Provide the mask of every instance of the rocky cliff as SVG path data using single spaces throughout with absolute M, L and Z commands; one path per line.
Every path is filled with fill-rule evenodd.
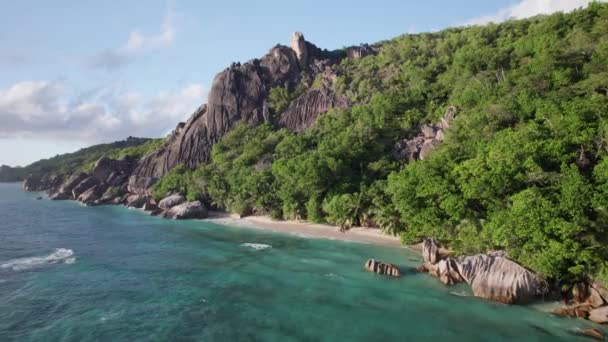
M 369 46 L 353 47 L 342 51 L 334 52 L 323 50 L 306 41 L 301 33 L 297 32 L 292 35 L 291 47 L 277 45 L 260 59 L 255 59 L 243 64 L 235 63 L 215 77 L 206 105 L 201 106 L 186 123 L 180 123 L 162 148 L 142 159 L 129 179 L 129 191 L 136 193 L 145 193 L 152 184 L 175 166 L 183 164 L 190 168 L 209 161 L 211 148 L 224 134 L 240 123 L 258 124 L 269 122 L 294 131 L 302 131 L 311 126 L 318 115 L 334 107 L 348 107 L 348 101 L 333 90 L 333 81 L 336 76 L 331 67 L 344 58 L 358 58 L 375 51 Z M 282 113 L 274 113 L 270 110 L 268 97 L 271 89 L 281 87 L 292 90 L 299 84 L 315 79 L 318 75 L 323 81 L 323 86 L 319 89 L 308 89 L 301 95 Z

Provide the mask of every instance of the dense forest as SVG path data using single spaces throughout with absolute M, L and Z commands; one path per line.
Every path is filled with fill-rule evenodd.
M 134 158 L 138 158 L 151 152 L 159 148 L 165 139 L 154 139 L 130 137 L 124 140 L 105 144 L 100 144 L 81 149 L 75 152 L 58 155 L 51 158 L 38 161 L 24 167 L 11 167 L 4 165 L 0 167 L 0 182 L 11 182 L 22 181 L 27 175 L 40 175 L 51 173 L 61 175 L 68 175 L 78 171 L 88 171 L 100 157 L 105 156 L 110 158 L 119 159 L 126 157 Z
M 171 191 L 185 192 L 190 199 L 200 199 L 213 207 L 244 215 L 269 214 L 276 218 L 299 219 L 333 224 L 346 228 L 355 225 L 377 226 L 390 234 L 399 234 L 405 243 L 415 243 L 425 236 L 433 236 L 460 255 L 502 249 L 512 258 L 549 279 L 568 280 L 590 276 L 608 280 L 608 157 L 608 4 L 592 3 L 585 9 L 499 24 L 448 29 L 434 33 L 410 34 L 376 44 L 377 53 L 358 59 L 345 59 L 333 68 L 338 75 L 336 90 L 356 104 L 348 109 L 335 109 L 321 116 L 312 128 L 301 134 L 277 129 L 270 124 L 258 126 L 240 125 L 213 147 L 212 162 L 193 170 L 178 166 L 154 186 L 154 195 L 159 198 Z M 422 123 L 437 123 L 450 105 L 458 112 L 444 139 L 427 159 L 408 163 L 393 156 L 394 144 L 417 134 Z M 276 119 L 301 89 L 278 89 L 271 91 L 272 108 Z

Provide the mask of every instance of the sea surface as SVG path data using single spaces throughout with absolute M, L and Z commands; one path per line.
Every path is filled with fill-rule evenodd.
M 328 240 L 311 239 L 254 229 L 223 226 L 202 221 L 172 221 L 151 217 L 141 212 L 116 206 L 86 207 L 71 201 L 35 200 L 40 194 L 22 192 L 19 184 L 0 184 L 0 341 L 432 341 L 566 341 L 587 340 L 572 333 L 578 329 L 598 326 L 583 320 L 557 318 L 545 312 L 551 308 L 551 303 L 525 307 L 494 304 L 472 297 L 466 286 L 446 287 L 427 275 L 414 273 L 414 269 L 420 262 L 419 257 L 410 250 Z M 362 264 L 371 257 L 399 265 L 405 275 L 397 280 L 365 272 Z

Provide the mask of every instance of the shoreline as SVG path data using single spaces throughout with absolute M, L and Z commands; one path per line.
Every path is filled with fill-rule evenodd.
M 207 222 L 230 226 L 279 232 L 302 237 L 315 238 L 370 244 L 389 247 L 397 247 L 411 249 L 401 243 L 399 237 L 386 235 L 379 229 L 375 228 L 353 227 L 343 232 L 339 232 L 339 227 L 325 224 L 317 224 L 304 221 L 284 220 L 274 220 L 267 216 L 249 216 L 241 218 L 238 215 L 215 211 L 209 211 L 209 217 L 203 220 Z

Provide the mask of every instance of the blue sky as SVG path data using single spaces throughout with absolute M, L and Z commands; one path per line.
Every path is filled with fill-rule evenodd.
M 122 1 L 65 0 L 45 1 L 2 1 L 0 15 L 0 164 L 20 165 L 97 143 L 118 140 L 130 135 L 157 137 L 167 133 L 203 103 L 214 75 L 234 61 L 244 61 L 261 56 L 277 43 L 288 44 L 292 31 L 302 31 L 308 40 L 323 48 L 332 49 L 362 43 L 372 43 L 402 34 L 436 30 L 452 26 L 498 21 L 575 8 L 586 4 L 589 0 L 518 0 L 334 1 L 182 1 L 176 0 Z

